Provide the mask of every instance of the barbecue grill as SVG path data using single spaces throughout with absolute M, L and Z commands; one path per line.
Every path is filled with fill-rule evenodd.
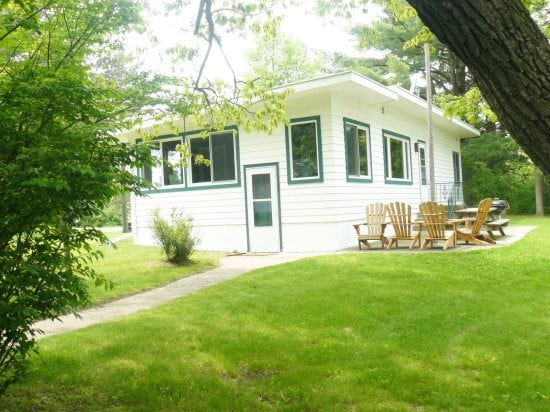
M 495 214 L 501 215 L 502 214 L 508 209 L 509 209 L 509 204 L 506 200 L 497 198 L 494 198 L 492 203 L 491 206 L 495 208 L 496 208 Z

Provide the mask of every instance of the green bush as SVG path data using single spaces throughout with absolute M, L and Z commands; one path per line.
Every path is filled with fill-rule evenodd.
M 154 236 L 164 250 L 167 260 L 172 263 L 177 264 L 183 264 L 188 261 L 189 257 L 192 253 L 197 242 L 196 238 L 192 237 L 192 218 L 183 216 L 175 210 L 172 211 L 171 222 L 161 217 L 158 208 L 153 212 L 153 223 L 152 227 Z
M 505 199 L 510 203 L 510 213 L 521 214 L 534 214 L 535 208 L 534 169 L 532 163 L 519 146 L 511 137 L 495 133 L 490 133 L 479 137 L 465 140 L 462 146 L 462 165 L 465 203 L 475 205 L 484 198 L 489 197 Z M 547 178 L 543 189 L 545 205 L 550 201 L 550 186 Z

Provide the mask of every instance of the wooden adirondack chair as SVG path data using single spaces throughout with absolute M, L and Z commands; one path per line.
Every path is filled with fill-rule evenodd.
M 461 221 L 459 220 L 452 220 L 448 221 L 446 218 L 446 211 L 445 206 L 432 201 L 428 201 L 420 204 L 420 211 L 423 217 L 424 225 L 427 229 L 427 234 L 421 246 L 421 250 L 425 250 L 428 244 L 431 243 L 432 247 L 436 241 L 444 241 L 443 250 L 446 251 L 451 243 L 456 246 L 456 231 Z M 446 230 L 446 226 L 450 223 L 454 226 L 451 231 Z
M 475 217 L 472 219 L 463 219 L 466 223 L 466 227 L 457 229 L 456 233 L 459 240 L 463 240 L 467 243 L 472 243 L 478 245 L 485 245 L 488 243 L 495 244 L 496 242 L 487 234 L 481 232 L 481 228 L 486 223 L 487 217 L 493 200 L 492 198 L 488 198 L 481 201 L 478 206 L 478 210 Z
M 414 231 L 413 226 L 418 224 L 412 221 L 411 206 L 402 202 L 394 202 L 386 206 L 390 219 L 392 225 L 394 229 L 395 235 L 391 237 L 388 246 L 389 250 L 395 242 L 397 248 L 398 246 L 398 240 L 410 240 L 412 241 L 409 247 L 410 250 L 415 246 L 416 242 L 420 242 L 420 231 Z
M 386 211 L 384 203 L 374 203 L 366 206 L 366 219 L 365 223 L 353 225 L 357 233 L 358 238 L 359 250 L 361 250 L 361 244 L 363 244 L 370 248 L 369 240 L 380 240 L 382 248 L 389 242 L 384 233 L 386 226 Z

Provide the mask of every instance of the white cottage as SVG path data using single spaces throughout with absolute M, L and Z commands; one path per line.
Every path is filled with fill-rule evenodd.
M 290 85 L 294 92 L 287 99 L 288 126 L 282 126 L 271 135 L 256 132 L 248 133 L 236 126 L 224 132 L 213 133 L 206 139 L 199 137 L 199 131 L 186 131 L 177 135 L 170 134 L 158 136 L 153 142 L 156 155 L 174 161 L 176 144 L 188 141 L 193 155 L 201 154 L 210 160 L 210 166 L 196 165 L 191 159 L 187 168 L 173 168 L 166 165 L 141 172 L 159 188 L 145 196 L 132 198 L 132 225 L 136 243 L 153 244 L 150 227 L 153 209 L 158 208 L 167 217 L 173 208 L 193 217 L 195 234 L 200 238 L 199 249 L 215 250 L 265 252 L 292 251 L 333 251 L 356 245 L 356 234 L 351 224 L 363 221 L 366 205 L 376 201 L 389 202 L 398 200 L 409 203 L 415 208 L 429 197 L 427 142 L 427 102 L 397 86 L 386 87 L 352 71 Z M 444 117 L 440 109 L 434 108 L 433 119 L 435 181 L 440 189 L 444 187 L 440 201 L 455 202 L 450 194 L 461 197 L 461 188 L 453 183 L 461 181 L 460 160 L 460 140 L 480 134 L 478 130 L 461 121 Z

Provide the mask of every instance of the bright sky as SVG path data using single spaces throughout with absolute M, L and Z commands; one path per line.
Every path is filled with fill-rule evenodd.
M 165 52 L 170 48 L 178 45 L 201 45 L 192 33 L 198 9 L 199 0 L 189 0 L 189 5 L 178 14 L 174 12 L 167 15 L 162 0 L 148 0 L 151 10 L 146 17 L 149 23 L 151 32 L 157 39 L 157 43 L 152 43 L 144 36 L 132 36 L 129 40 L 130 44 L 141 49 L 138 53 L 145 67 L 156 72 L 167 74 L 171 74 L 171 56 Z M 346 27 L 351 25 L 349 21 L 342 18 L 329 17 L 323 18 L 316 16 L 313 11 L 314 0 L 305 0 L 300 2 L 300 6 L 294 6 L 288 10 L 282 24 L 282 30 L 289 35 L 302 41 L 308 48 L 332 52 L 337 51 L 356 56 L 361 54 L 354 49 L 354 40 L 346 31 Z M 232 34 L 224 34 L 222 38 L 224 49 L 237 75 L 242 75 L 246 72 L 247 64 L 246 52 L 254 47 L 254 40 L 252 35 L 245 38 Z M 228 69 L 221 54 L 218 49 L 214 47 L 207 68 L 206 75 L 210 77 L 227 77 Z M 180 64 L 175 66 L 178 74 L 191 75 L 197 68 L 185 67 Z M 364 21 L 373 18 L 377 14 L 373 13 L 369 16 L 359 15 L 355 22 Z

